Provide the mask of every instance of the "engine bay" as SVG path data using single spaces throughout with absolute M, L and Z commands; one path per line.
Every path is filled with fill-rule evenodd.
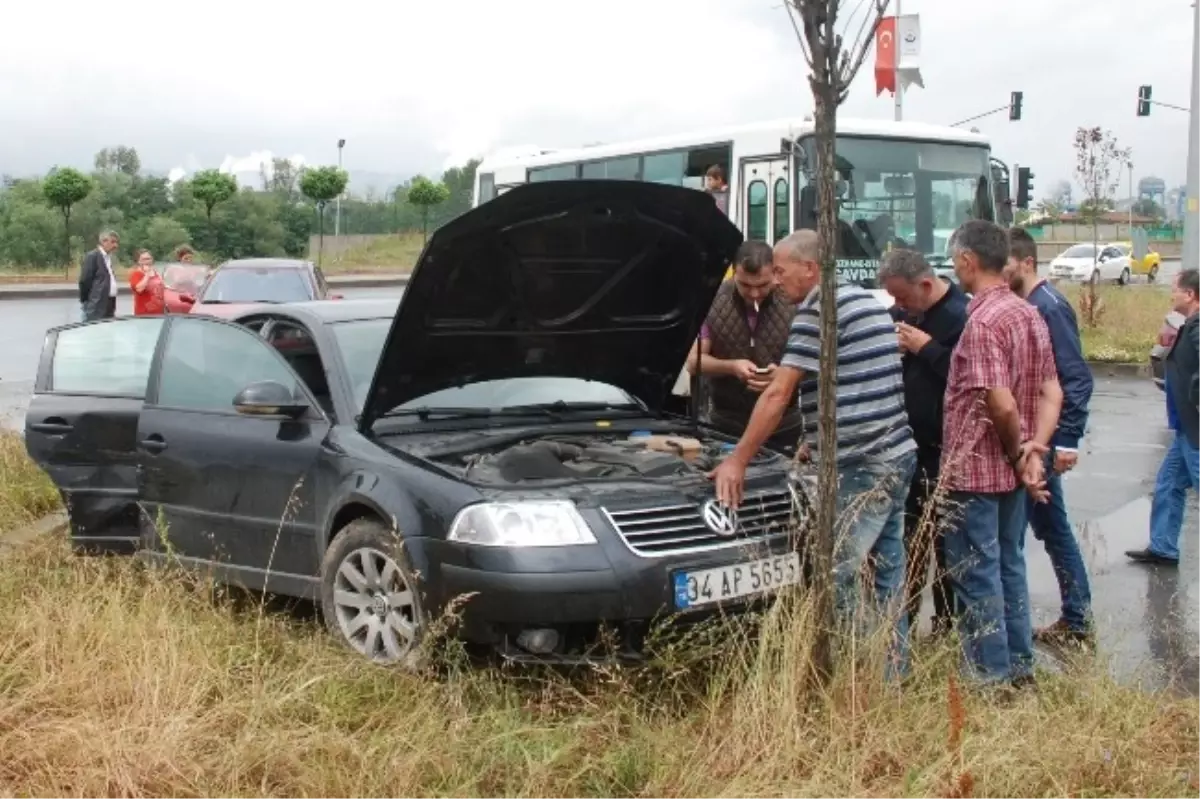
M 539 437 L 492 449 L 436 459 L 443 463 L 464 469 L 464 478 L 477 482 L 509 485 L 546 480 L 639 478 L 658 479 L 689 476 L 710 471 L 734 448 L 732 443 L 714 439 L 706 441 L 690 436 L 643 433 L 596 435 L 578 435 L 564 434 Z M 779 456 L 760 452 L 754 462 L 764 462 Z

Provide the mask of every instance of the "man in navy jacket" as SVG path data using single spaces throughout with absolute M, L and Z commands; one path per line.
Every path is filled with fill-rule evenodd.
M 1030 501 L 1029 520 L 1035 536 L 1045 546 L 1059 584 L 1062 606 L 1060 618 L 1054 623 L 1034 632 L 1034 638 L 1045 643 L 1092 642 L 1090 587 L 1085 563 L 1068 516 L 1063 493 L 1062 475 L 1077 464 L 1079 443 L 1085 432 L 1093 386 L 1092 373 L 1083 356 L 1076 315 L 1071 305 L 1060 292 L 1037 276 L 1037 244 L 1023 228 L 1012 228 L 1010 232 L 1010 257 L 1006 272 L 1013 291 L 1036 307 L 1049 329 L 1063 400 L 1058 427 L 1054 436 L 1046 475 L 1049 500 L 1046 504 Z

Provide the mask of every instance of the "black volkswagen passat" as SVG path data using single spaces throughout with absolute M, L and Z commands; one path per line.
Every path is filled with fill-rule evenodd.
M 681 365 L 742 236 L 704 193 L 643 182 L 575 181 L 521 186 L 445 225 L 428 242 L 401 302 L 372 300 L 253 306 L 230 321 L 195 315 L 125 318 L 56 328 L 47 335 L 26 428 L 28 451 L 57 482 L 70 512 L 72 541 L 79 551 L 124 552 L 212 571 L 223 581 L 318 600 L 330 629 L 357 651 L 379 662 L 403 662 L 447 607 L 460 606 L 459 636 L 515 657 L 570 660 L 589 648 L 601 626 L 616 629 L 632 651 L 653 620 L 677 614 L 688 620 L 736 607 L 799 580 L 793 500 L 783 456 L 764 451 L 747 470 L 747 501 L 735 512 L 717 505 L 707 473 L 732 446 L 732 439 L 664 409 Z

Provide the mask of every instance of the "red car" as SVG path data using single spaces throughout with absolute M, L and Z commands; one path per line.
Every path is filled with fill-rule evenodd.
M 329 299 L 341 299 L 341 295 L 330 293 L 328 285 L 319 267 L 308 261 L 274 258 L 258 258 L 228 261 L 210 274 L 191 306 L 191 312 L 228 318 L 238 315 L 248 306 L 263 303 L 277 304 Z
M 201 264 L 176 262 L 162 265 L 160 271 L 164 284 L 164 297 L 167 313 L 188 313 L 195 301 L 195 295 L 210 273 L 211 267 Z

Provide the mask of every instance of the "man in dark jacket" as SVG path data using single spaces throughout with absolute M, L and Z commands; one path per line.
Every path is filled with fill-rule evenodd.
M 1200 274 L 1194 269 L 1181 271 L 1175 282 L 1172 294 L 1172 308 L 1186 319 L 1164 361 L 1165 389 L 1168 419 L 1176 435 L 1168 448 L 1157 477 L 1150 518 L 1150 541 L 1147 549 L 1127 551 L 1126 556 L 1137 562 L 1177 567 L 1179 560 L 1179 538 L 1182 528 L 1187 490 L 1200 488 L 1198 469 L 1200 462 Z
M 108 231 L 100 235 L 98 248 L 89 252 L 84 259 L 78 284 L 83 321 L 92 321 L 115 316 L 117 290 L 118 286 L 112 266 L 112 254 L 119 246 L 119 238 L 115 233 Z
M 901 346 L 905 404 L 917 449 L 917 464 L 905 508 L 905 541 L 907 553 L 906 597 L 910 628 L 918 622 L 922 594 L 928 578 L 930 549 L 935 553 L 936 574 L 933 586 L 934 613 L 933 624 L 935 633 L 948 630 L 954 611 L 945 561 L 940 514 L 937 507 L 935 489 L 939 479 L 943 432 L 943 403 L 952 351 L 960 336 L 967 317 L 967 297 L 956 285 L 937 276 L 920 252 L 895 248 L 886 256 L 878 274 L 880 282 L 895 300 L 892 310 Z
M 771 381 L 786 346 L 796 308 L 776 288 L 772 267 L 774 255 L 771 246 L 762 241 L 746 241 L 735 256 L 733 277 L 722 284 L 701 330 L 698 347 L 694 344 L 685 366 L 690 374 L 699 373 L 706 381 L 707 417 L 712 426 L 740 437 L 761 393 Z M 804 424 L 794 393 L 788 410 L 768 445 L 789 453 L 796 448 Z
M 1060 589 L 1061 611 L 1058 621 L 1034 632 L 1034 639 L 1044 643 L 1090 643 L 1092 635 L 1090 586 L 1085 563 L 1068 515 L 1061 476 L 1077 464 L 1079 443 L 1085 432 L 1094 384 L 1091 370 L 1084 359 L 1076 315 L 1069 301 L 1055 288 L 1037 275 L 1037 243 L 1023 227 L 1009 230 L 1010 251 L 1007 272 L 1011 289 L 1038 309 L 1049 330 L 1059 382 L 1064 395 L 1058 424 L 1047 459 L 1046 482 L 1049 500 L 1043 504 L 1029 499 L 1028 518 L 1035 537 L 1042 542 L 1049 557 Z

